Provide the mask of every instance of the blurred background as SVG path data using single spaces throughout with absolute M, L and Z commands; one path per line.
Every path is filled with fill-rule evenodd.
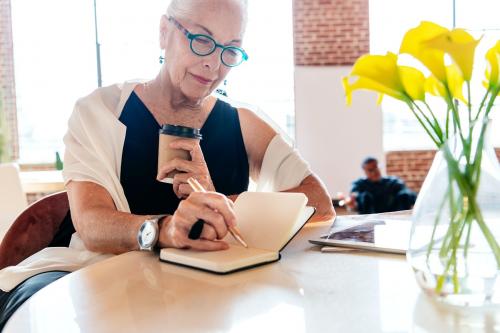
M 352 181 L 362 175 L 360 162 L 367 154 L 379 158 L 386 172 L 400 177 L 414 190 L 418 192 L 434 155 L 432 144 L 411 114 L 404 106 L 387 97 L 379 107 L 372 93 L 356 93 L 352 107 L 346 108 L 340 78 L 348 73 L 356 59 L 367 52 L 378 53 L 397 52 L 403 33 L 423 20 L 430 20 L 449 28 L 462 26 L 483 39 L 477 52 L 480 57 L 500 36 L 500 22 L 496 16 L 500 11 L 500 2 L 492 0 L 324 0 L 279 0 L 267 1 L 249 0 L 249 20 L 244 45 L 250 60 L 232 71 L 219 90 L 233 100 L 257 106 L 279 125 L 325 182 L 332 197 L 338 192 L 348 192 Z M 77 99 L 88 94 L 98 87 L 136 78 L 153 78 L 159 69 L 158 29 L 160 16 L 166 11 L 168 0 L 71 0 L 0 0 L 0 157 L 3 162 L 12 161 L 18 163 L 22 172 L 40 172 L 24 182 L 34 182 L 45 176 L 45 183 L 58 182 L 58 174 L 40 173 L 60 168 L 64 153 L 63 138 L 69 116 Z M 493 143 L 500 147 L 498 119 L 493 119 Z M 485 62 L 478 58 L 476 74 L 483 75 Z

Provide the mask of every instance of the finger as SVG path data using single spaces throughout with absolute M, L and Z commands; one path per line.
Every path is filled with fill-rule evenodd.
M 187 179 L 188 177 L 194 175 L 191 173 L 178 173 L 174 175 L 173 180 L 173 188 L 174 192 L 178 198 L 185 198 L 192 192 L 191 188 L 187 183 Z
M 194 169 L 195 171 L 196 165 L 192 161 L 188 161 L 178 158 L 176 158 L 166 163 L 161 167 L 160 168 L 157 175 L 157 179 L 159 180 L 165 178 L 167 174 L 175 170 L 183 172 L 193 172 Z
M 206 169 L 201 170 L 200 173 L 196 174 L 191 174 L 191 177 L 188 176 L 185 183 L 189 184 L 189 178 L 192 178 L 198 181 L 205 191 L 206 192 L 216 192 L 216 190 L 213 182 L 210 176 L 208 169 L 204 168 Z
M 179 173 L 174 176 L 173 185 L 174 183 L 174 190 L 178 189 L 178 193 L 186 197 L 192 192 L 194 191 L 188 182 L 188 178 L 194 178 L 203 186 L 206 191 L 211 191 L 215 189 L 211 181 L 209 176 L 199 173 L 198 174 L 192 173 L 186 173 L 182 172 L 184 173 Z
M 167 162 L 161 167 L 159 169 L 157 173 L 156 179 L 159 181 L 160 181 L 167 177 L 168 173 L 169 173 L 174 170 L 175 170 L 175 167 L 174 167 L 169 164 L 171 162 Z
M 170 148 L 177 149 L 182 149 L 190 152 L 191 157 L 193 161 L 204 161 L 204 156 L 202 151 L 198 140 L 186 139 L 177 139 L 179 140 L 175 140 L 170 143 Z
M 205 224 L 208 224 L 213 227 L 217 235 L 217 239 L 222 239 L 226 236 L 228 231 L 226 222 L 221 214 L 204 205 L 202 205 L 198 204 L 193 204 L 193 206 L 185 205 L 186 210 L 184 212 L 189 220 L 196 220 L 200 219 L 205 221 Z
M 176 160 L 178 159 L 173 159 L 163 164 L 159 169 L 157 175 L 157 180 L 160 180 L 166 177 L 168 173 L 169 173 L 175 170 L 176 168 Z
M 230 207 L 233 208 L 234 208 L 234 203 L 236 199 L 233 195 L 229 195 L 231 196 L 228 196 L 228 200 L 229 198 L 228 202 Z
M 192 192 L 186 200 L 192 202 L 197 205 L 202 204 L 209 207 L 211 210 L 215 210 L 222 215 L 223 219 L 227 225 L 232 226 L 236 226 L 236 217 L 234 211 L 230 205 L 229 200 L 226 196 L 216 192 L 206 192 L 202 193 L 198 192 Z
M 176 212 L 169 223 L 168 228 L 164 228 L 165 230 L 168 242 L 173 247 L 177 248 L 181 248 L 186 247 L 185 242 L 186 237 L 187 239 L 187 234 L 191 227 L 193 223 L 188 219 L 180 212 Z
M 194 240 L 189 240 L 189 238 L 186 242 L 186 245 L 190 248 L 194 250 L 205 251 L 214 251 L 225 250 L 229 248 L 229 246 L 226 242 L 222 241 L 215 241 L 202 239 Z
M 200 237 L 200 239 L 212 240 L 212 241 L 216 239 L 217 238 L 217 234 L 215 230 L 210 224 L 206 223 L 205 223 L 201 234 Z
M 175 175 L 173 179 L 174 183 L 183 184 L 183 183 L 185 184 L 189 183 L 187 181 L 190 177 L 196 178 L 196 175 L 194 173 L 188 172 L 183 172 Z
M 175 226 L 177 229 L 181 229 L 187 232 L 192 228 L 193 224 L 200 220 L 191 211 L 199 209 L 199 208 L 191 203 L 187 202 L 187 200 L 183 200 L 179 203 L 178 207 L 173 216 L 172 221 L 175 221 Z
M 180 184 L 178 188 L 178 195 L 181 197 L 185 198 L 189 196 L 193 191 L 190 185 L 186 184 Z
M 178 198 L 180 198 L 179 187 L 180 184 L 177 182 L 175 182 L 175 178 L 174 177 L 173 186 L 173 190 L 175 194 Z
M 196 144 L 197 146 L 199 141 L 188 138 L 179 138 L 174 140 L 169 143 L 169 147 L 173 149 L 180 149 L 188 151 L 191 151 Z

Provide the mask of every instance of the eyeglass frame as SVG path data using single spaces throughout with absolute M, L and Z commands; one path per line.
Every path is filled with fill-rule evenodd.
M 199 56 L 207 56 L 215 52 L 217 48 L 221 48 L 222 50 L 220 55 L 220 59 L 222 64 L 228 67 L 236 67 L 243 63 L 243 61 L 248 61 L 248 55 L 245 50 L 239 47 L 235 46 L 227 46 L 217 43 L 214 38 L 208 35 L 204 34 L 194 34 L 190 32 L 179 22 L 172 16 L 168 16 L 168 21 L 172 22 L 188 39 L 190 42 L 190 48 L 193 53 Z M 197 37 L 204 37 L 209 39 L 214 42 L 214 47 L 209 53 L 205 54 L 201 54 L 195 51 L 192 46 L 193 42 Z M 234 65 L 229 65 L 225 63 L 222 56 L 224 52 L 229 49 L 237 50 L 242 53 L 242 58 L 240 62 Z

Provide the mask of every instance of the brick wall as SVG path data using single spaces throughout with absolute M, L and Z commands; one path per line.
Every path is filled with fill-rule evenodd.
M 359 56 L 369 52 L 369 11 L 368 0 L 293 0 L 294 36 L 294 48 L 295 64 L 307 66 L 328 65 L 352 65 Z
M 431 165 L 436 152 L 435 150 L 421 150 L 417 151 L 392 151 L 386 153 L 386 171 L 387 175 L 396 176 L 404 180 L 409 188 L 417 192 L 419 191 L 424 180 Z
M 417 192 L 419 191 L 423 182 L 432 163 L 436 150 L 420 150 L 418 151 L 392 151 L 386 153 L 386 171 L 388 175 L 397 176 L 404 180 L 408 186 L 408 187 Z M 496 148 L 496 153 L 499 160 L 500 160 L 500 148 Z
M 11 12 L 11 4 L 10 0 L 0 0 L 0 96 L 3 107 L 3 111 L 5 116 L 8 130 L 9 154 L 12 159 L 17 159 L 19 155 L 19 146 L 18 142 L 16 98 L 15 87 L 13 50 L 12 35 Z

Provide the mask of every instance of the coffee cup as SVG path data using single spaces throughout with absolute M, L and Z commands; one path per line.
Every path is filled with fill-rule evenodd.
M 158 170 L 158 172 L 168 162 L 176 158 L 187 160 L 191 160 L 190 152 L 182 149 L 176 149 L 169 147 L 170 143 L 180 138 L 184 138 L 198 141 L 202 139 L 202 135 L 199 129 L 176 125 L 164 124 L 159 132 Z M 172 184 L 173 182 L 173 177 L 180 171 L 174 170 L 167 174 L 165 178 L 159 181 Z

